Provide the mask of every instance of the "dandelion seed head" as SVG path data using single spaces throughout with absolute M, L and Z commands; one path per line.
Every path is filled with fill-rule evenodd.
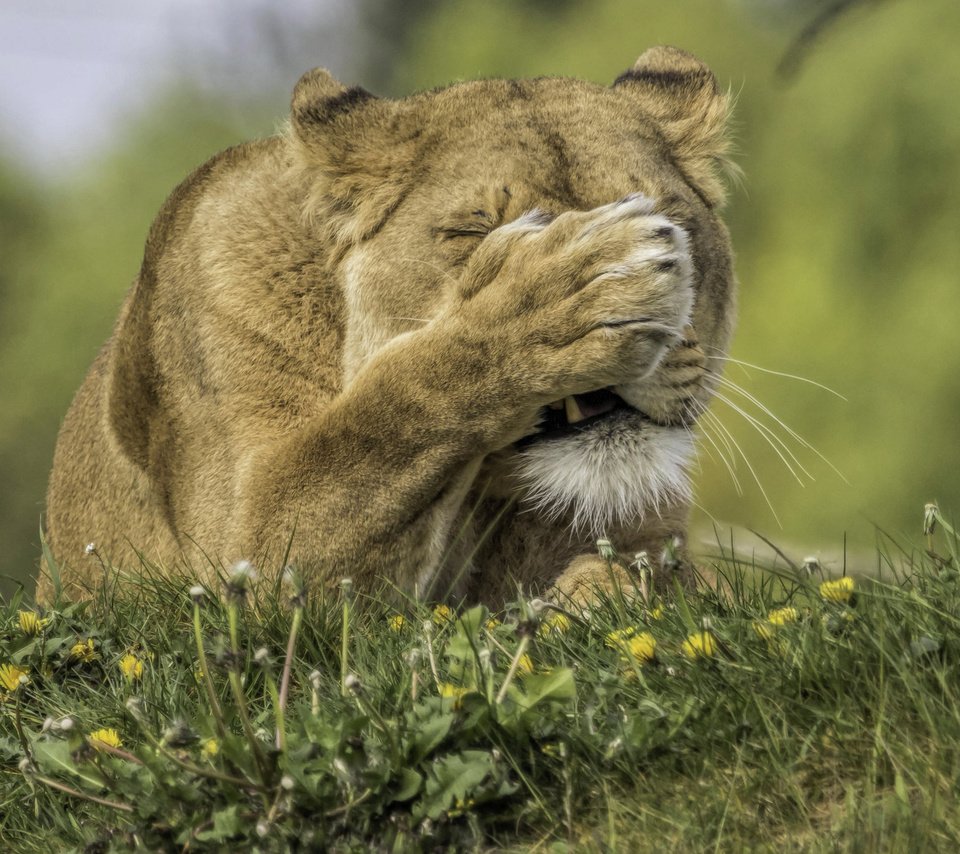
M 144 704 L 142 698 L 136 696 L 132 696 L 125 702 L 125 707 L 130 714 L 135 718 L 139 720 L 143 718 L 145 714 Z
M 600 557 L 606 560 L 613 560 L 616 556 L 616 550 L 610 540 L 606 538 L 601 538 L 596 540 L 596 546 Z

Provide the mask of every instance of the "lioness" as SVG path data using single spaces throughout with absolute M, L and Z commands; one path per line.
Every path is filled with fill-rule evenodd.
M 167 566 L 188 562 L 195 570 L 244 558 L 278 568 L 284 556 L 324 585 L 347 575 L 369 590 L 379 579 L 421 597 L 501 601 L 516 591 L 552 588 L 574 595 L 610 575 L 594 544 L 602 533 L 626 556 L 645 549 L 652 557 L 683 538 L 690 500 L 687 470 L 695 451 L 691 428 L 709 400 L 734 325 L 734 281 L 728 234 L 719 217 L 729 101 L 706 66 L 680 49 L 651 48 L 609 88 L 571 79 L 471 81 L 393 101 L 342 85 L 321 69 L 307 73 L 294 89 L 289 127 L 278 136 L 228 149 L 205 164 L 173 191 L 150 230 L 140 271 L 113 331 L 73 402 L 59 435 L 47 501 L 48 538 L 68 595 L 83 595 L 100 581 L 101 569 L 83 550 L 92 540 L 102 561 L 136 570 L 138 552 Z M 37 595 L 50 599 L 50 580 L 42 578 Z M 681 547 L 670 567 L 686 570 Z

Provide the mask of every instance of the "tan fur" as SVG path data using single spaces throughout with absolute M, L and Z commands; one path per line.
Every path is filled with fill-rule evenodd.
M 515 476 L 517 441 L 535 432 L 543 407 L 568 395 L 611 386 L 658 423 L 682 431 L 703 410 L 732 333 L 734 286 L 728 237 L 716 211 L 724 199 L 716 168 L 725 158 L 728 100 L 701 62 L 673 48 L 653 48 L 610 88 L 568 79 L 469 82 L 391 102 L 340 85 L 322 69 L 307 73 L 296 86 L 287 133 L 226 151 L 203 166 L 171 194 L 150 231 L 141 268 L 111 337 L 74 401 L 61 430 L 48 492 L 47 533 L 69 594 L 83 595 L 100 581 L 100 565 L 83 554 L 90 541 L 105 562 L 137 570 L 136 551 L 171 568 L 185 562 L 197 573 L 244 557 L 276 571 L 284 553 L 325 586 L 346 575 L 368 588 L 383 580 L 418 596 L 504 600 L 517 589 L 578 588 L 593 538 L 528 507 Z M 675 496 L 641 518 L 612 520 L 607 533 L 624 553 L 660 554 L 666 541 L 684 535 L 688 502 Z M 632 192 L 652 199 L 652 212 L 638 199 L 616 202 Z M 50 598 L 50 582 L 43 577 L 37 595 Z

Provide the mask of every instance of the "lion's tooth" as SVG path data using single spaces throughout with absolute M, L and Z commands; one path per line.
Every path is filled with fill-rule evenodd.
M 549 404 L 548 408 L 552 410 L 556 410 L 558 411 L 564 409 L 564 400 L 559 400 L 553 402 Z
M 564 406 L 567 420 L 570 425 L 584 420 L 585 418 L 574 396 L 569 396 L 564 399 Z

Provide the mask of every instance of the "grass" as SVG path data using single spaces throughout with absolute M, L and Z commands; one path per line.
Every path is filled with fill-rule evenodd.
M 478 607 L 458 612 L 413 605 L 401 610 L 354 593 L 349 584 L 324 597 L 303 588 L 294 573 L 273 586 L 255 583 L 242 567 L 218 590 L 191 589 L 192 581 L 145 575 L 126 598 L 63 604 L 35 616 L 18 595 L 0 607 L 0 848 L 12 851 L 422 850 L 605 850 L 952 851 L 960 848 L 960 580 L 955 536 L 941 529 L 913 552 L 886 541 L 878 551 L 879 577 L 823 586 L 818 576 L 761 572 L 728 556 L 718 563 L 719 589 L 648 602 L 617 597 L 601 601 L 588 617 L 526 600 L 495 616 Z

